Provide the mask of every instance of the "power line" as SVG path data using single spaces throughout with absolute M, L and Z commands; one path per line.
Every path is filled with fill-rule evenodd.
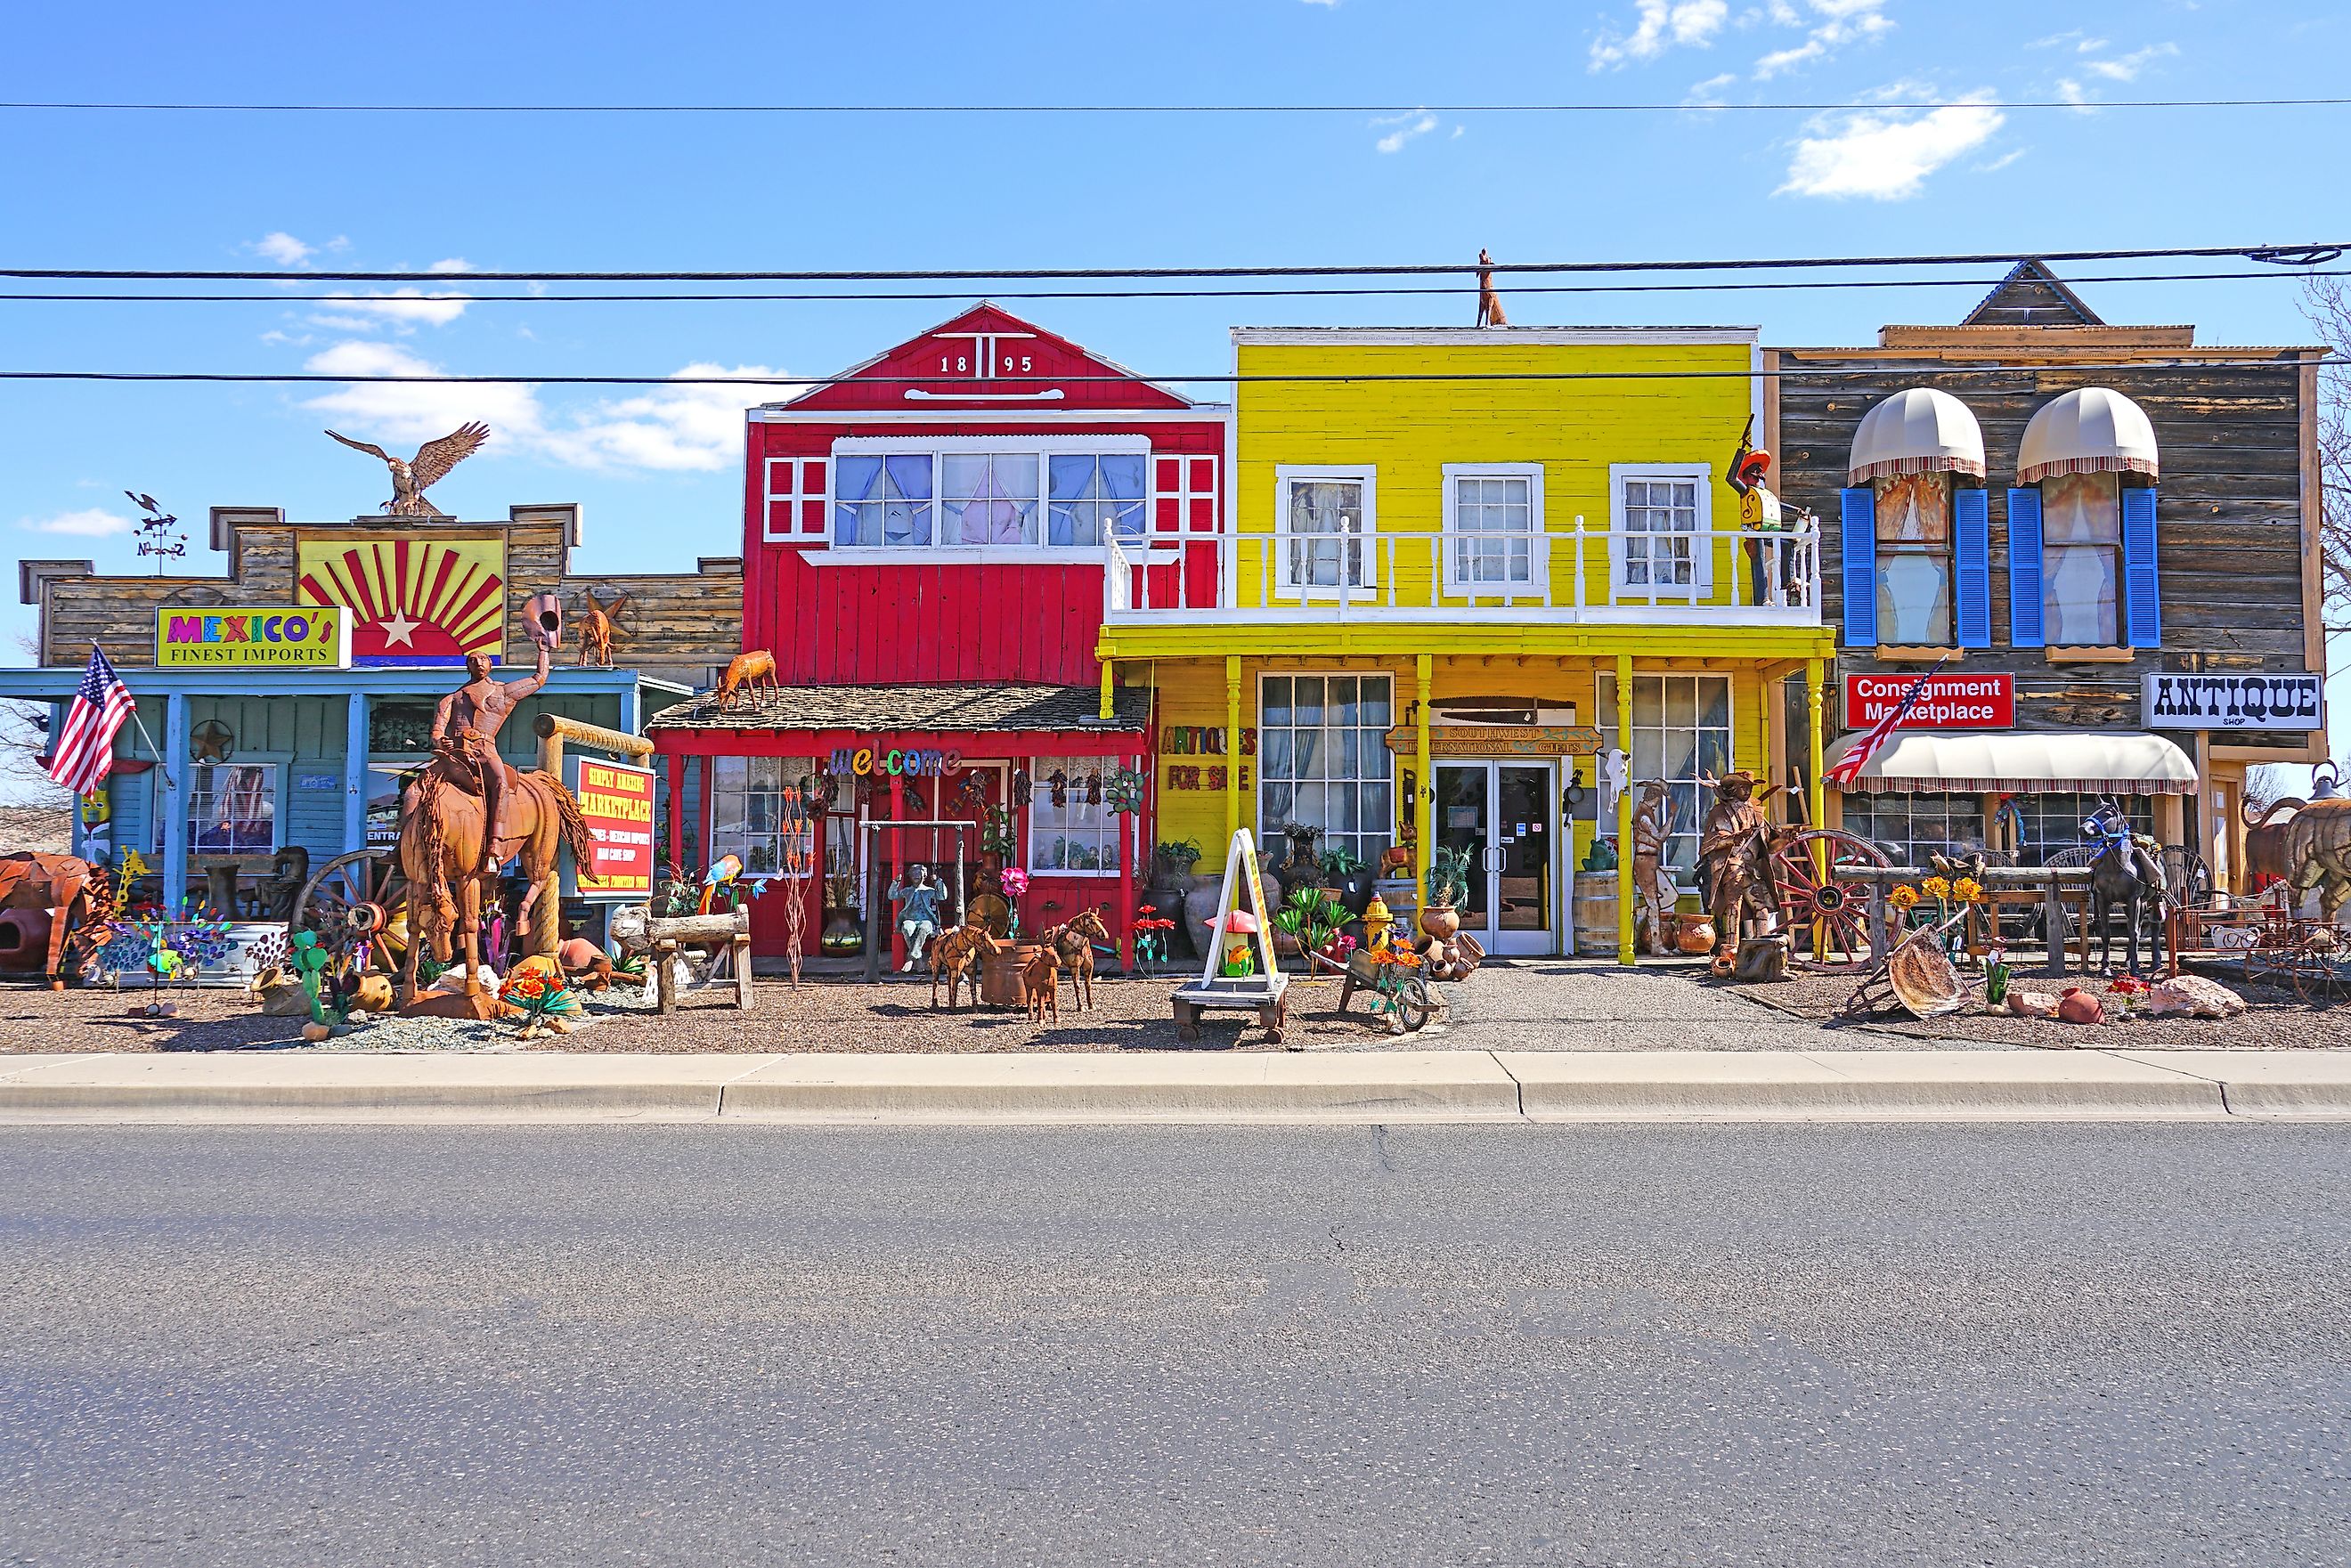
M 0 293 L 0 302 L 242 303 L 381 308 L 388 305 L 423 307 L 434 304 L 862 302 L 961 300 L 976 298 L 969 290 L 930 291 L 712 293 L 483 294 L 451 291 L 409 296 L 375 295 L 88 293 Z M 990 290 L 988 298 L 1031 300 L 1257 298 L 1471 297 L 1479 291 L 1476 284 L 1439 286 L 1096 290 Z M 1823 279 L 1741 283 L 1571 285 L 1513 285 L 1510 295 L 1591 295 L 1925 288 L 1982 289 L 1998 286 L 1999 279 L 1954 278 L 1910 279 Z M 2067 278 L 2068 285 L 2283 279 L 2351 276 L 2351 269 L 2312 268 L 2291 272 L 2276 270 L 2233 272 L 2079 276 Z
M 1498 274 L 1521 275 L 1821 269 L 2011 264 L 2023 255 L 2045 262 L 2239 258 L 2264 265 L 2300 267 L 2326 265 L 2351 250 L 2351 241 L 2308 244 L 1896 256 L 1625 261 L 1165 267 L 1017 268 L 749 271 L 483 271 L 435 274 L 411 271 L 144 269 L 0 267 L 0 277 L 56 281 L 214 281 L 442 283 L 460 277 L 475 282 L 777 283 L 1363 277 Z
M 53 371 L 0 371 L 0 381 L 369 385 L 386 384 L 782 387 L 807 390 L 837 385 L 970 388 L 973 376 L 764 376 L 463 375 L 452 374 L 340 375 L 320 373 Z M 1810 366 L 1775 371 L 1750 369 L 1646 371 L 1353 372 L 1093 375 L 1000 378 L 1007 381 L 1051 381 L 1055 385 L 1159 383 L 1201 384 L 1444 382 L 1726 380 L 1746 381 L 1863 378 L 1926 373 L 1917 368 Z M 2258 361 L 2185 359 L 2130 361 L 2130 369 L 2193 369 L 2272 372 L 2310 365 L 2351 366 L 2351 357 Z M 1938 377 L 1983 375 L 2090 367 L 2027 362 L 1936 366 L 1930 373 Z
M 2262 98 L 1991 100 L 1978 99 L 1900 100 L 1888 102 L 1592 101 L 1449 103 L 380 103 L 58 100 L 0 100 L 0 110 L 59 112 L 533 115 L 1087 116 L 1218 115 L 1573 114 L 1632 114 L 1714 112 L 1924 111 L 1980 108 L 2036 110 L 2329 108 L 2351 104 L 2351 97 L 2268 97 Z

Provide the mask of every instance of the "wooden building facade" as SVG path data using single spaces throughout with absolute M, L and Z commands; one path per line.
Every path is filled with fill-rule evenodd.
M 2110 326 L 2043 264 L 2027 260 L 1958 326 L 1886 326 L 1874 347 L 1767 350 L 1782 497 L 1823 523 L 1827 614 L 1842 631 L 1837 717 L 1856 731 L 1937 671 L 1915 717 L 1830 809 L 1846 827 L 1914 852 L 1988 845 L 2032 864 L 2078 840 L 2080 819 L 2097 796 L 2112 794 L 2167 841 L 2196 846 L 2222 888 L 2238 881 L 2243 774 L 2258 763 L 2315 761 L 2325 755 L 2316 425 L 2319 348 L 2199 346 L 2192 326 Z

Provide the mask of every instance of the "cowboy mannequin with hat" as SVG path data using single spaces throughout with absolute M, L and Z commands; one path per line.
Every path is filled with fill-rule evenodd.
M 1740 524 L 1752 570 L 1756 604 L 1781 607 L 1787 603 L 1789 580 L 1795 565 L 1786 546 L 1767 546 L 1760 536 L 1786 533 L 1810 516 L 1799 509 L 1792 521 L 1768 483 L 1772 464 L 1771 453 L 1752 446 L 1753 420 L 1751 415 L 1731 459 L 1727 481 L 1740 497 Z

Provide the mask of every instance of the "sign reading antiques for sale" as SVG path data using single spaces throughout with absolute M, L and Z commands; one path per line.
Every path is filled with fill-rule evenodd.
M 2015 676 L 2008 672 L 1930 674 L 1921 696 L 1902 719 L 1899 728 L 1945 730 L 2012 727 L 2014 721 Z M 1898 706 L 1921 677 L 1916 674 L 1848 674 L 1845 676 L 1845 728 L 1865 730 Z
M 2148 729 L 2225 730 L 2309 732 L 2324 728 L 2323 676 L 2313 674 L 2233 675 L 2163 672 L 2144 675 L 2142 724 Z
M 637 902 L 649 898 L 653 891 L 654 775 L 649 768 L 574 756 L 565 758 L 565 781 L 579 803 L 593 845 L 592 864 L 578 864 L 573 876 L 574 895 L 584 899 Z
M 192 609 L 159 608 L 156 612 L 156 664 L 174 668 L 340 668 L 350 665 L 351 629 L 349 614 L 339 607 L 209 606 Z

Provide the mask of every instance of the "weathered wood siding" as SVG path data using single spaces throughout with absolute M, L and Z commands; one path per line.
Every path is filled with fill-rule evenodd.
M 2017 729 L 2137 727 L 2142 674 L 2169 669 L 2300 671 L 2304 668 L 2301 364 L 2293 357 L 2247 362 L 2241 367 L 2168 368 L 2116 362 L 1952 375 L 1917 357 L 1817 356 L 1787 350 L 1780 357 L 1781 479 L 1783 499 L 1816 511 L 1824 526 L 1825 608 L 1831 623 L 1843 624 L 1840 502 L 1854 432 L 1869 407 L 1905 388 L 1935 388 L 1960 399 L 1978 418 L 1985 440 L 1990 493 L 1992 648 L 1969 651 L 1965 667 L 2017 672 Z M 2088 386 L 2111 387 L 2136 401 L 2152 421 L 2161 456 L 2158 535 L 2162 598 L 2163 648 L 2140 651 L 2128 664 L 2050 665 L 2041 649 L 2010 647 L 2006 505 L 2023 429 L 2034 413 L 2058 394 Z M 1915 666 L 1881 664 L 1868 649 L 1844 648 L 1839 657 L 1844 673 L 1879 673 Z M 1872 374 L 1807 377 L 1805 369 L 1872 370 Z M 2299 747 L 2299 737 L 2273 737 L 2279 747 Z M 2231 736 L 2231 744 L 2263 744 L 2252 737 Z

